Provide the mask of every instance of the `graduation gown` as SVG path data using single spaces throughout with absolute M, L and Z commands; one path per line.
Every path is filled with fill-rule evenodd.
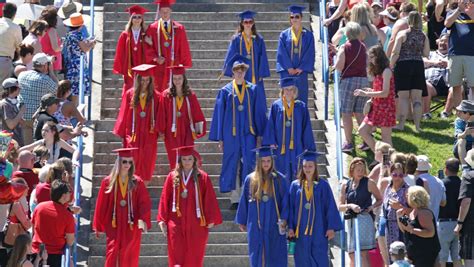
M 288 178 L 290 182 L 295 179 L 298 166 L 298 161 L 297 156 L 304 152 L 307 149 L 312 151 L 316 151 L 311 124 L 309 112 L 305 105 L 302 101 L 296 100 L 294 104 L 293 125 L 293 131 L 294 148 L 290 150 L 291 131 L 292 127 L 283 125 L 283 116 L 285 116 L 282 99 L 280 98 L 273 103 L 271 108 L 267 125 L 262 141 L 262 145 L 266 146 L 275 145 L 277 146 L 275 162 L 276 169 Z M 283 133 L 283 129 L 285 129 L 285 153 L 282 155 Z
M 157 65 L 154 71 L 154 75 L 155 87 L 161 92 L 168 88 L 169 88 L 170 74 L 171 70 L 165 67 L 180 65 L 191 67 L 192 65 L 192 58 L 186 33 L 185 27 L 179 23 L 173 20 L 171 20 L 173 26 L 174 34 L 170 33 L 171 37 L 167 42 L 161 28 L 158 33 L 158 21 L 156 21 L 149 26 L 146 32 L 147 36 L 151 37 L 152 41 L 152 45 L 147 44 L 146 57 L 147 63 L 150 64 Z M 158 58 L 159 52 L 161 50 L 161 56 L 165 57 L 165 62 L 161 65 L 153 61 L 153 59 Z M 172 60 L 172 53 L 173 41 L 174 43 L 174 60 Z M 158 34 L 160 34 L 160 43 L 158 43 Z M 165 42 L 169 44 L 165 47 Z
M 288 262 L 287 254 L 287 246 L 286 235 L 279 235 L 278 217 L 276 210 L 275 199 L 278 204 L 278 208 L 281 219 L 287 221 L 289 213 L 289 182 L 281 176 L 275 173 L 271 178 L 274 179 L 275 193 L 276 197 L 270 197 L 267 202 L 257 201 L 251 197 L 250 184 L 253 173 L 246 177 L 235 220 L 236 224 L 246 225 L 250 265 L 253 267 L 286 267 Z M 260 224 L 261 228 L 259 227 L 258 218 L 260 218 Z
M 132 68 L 145 63 L 145 51 L 146 47 L 144 43 L 144 39 L 145 33 L 141 31 L 138 40 L 137 44 L 134 39 L 132 30 L 128 31 L 124 31 L 120 34 L 116 48 L 116 51 L 113 68 L 113 72 L 116 74 L 122 74 L 124 82 L 123 89 L 123 95 L 125 91 L 133 87 L 134 82 Z
M 175 175 L 174 171 L 169 173 L 165 181 L 159 204 L 158 210 L 157 221 L 166 223 L 168 230 L 167 240 L 168 244 L 168 258 L 169 266 L 179 265 L 183 267 L 192 267 L 203 266 L 204 259 L 209 230 L 207 226 L 211 223 L 218 225 L 222 223 L 222 218 L 213 186 L 209 176 L 206 172 L 200 170 L 197 176 L 198 182 L 198 189 L 200 192 L 202 206 L 200 207 L 202 212 L 205 216 L 205 225 L 201 227 L 201 220 L 197 217 L 196 204 L 195 176 L 193 175 L 185 187 L 188 193 L 186 198 L 181 197 L 182 187 L 178 192 L 178 188 L 174 189 L 173 182 Z M 178 216 L 178 212 L 173 212 L 173 190 L 175 190 L 176 206 L 179 210 L 182 216 Z M 181 187 L 185 185 L 180 178 Z
M 303 202 L 301 205 L 302 209 L 299 230 L 299 236 L 296 240 L 294 258 L 296 267 L 329 267 L 328 248 L 328 241 L 325 235 L 328 228 L 337 231 L 343 229 L 343 227 L 333 194 L 327 181 L 321 179 L 313 185 L 313 189 L 315 208 L 314 221 L 312 221 L 313 213 L 313 205 L 310 210 L 305 209 L 305 204 L 308 203 L 299 181 L 297 180 L 293 181 L 290 186 L 290 208 L 288 227 L 296 232 L 298 221 L 298 215 L 300 204 L 300 198 Z M 310 216 L 310 224 L 308 228 L 308 234 L 304 235 L 308 222 L 308 216 Z M 312 225 L 313 229 L 312 235 L 309 233 Z
M 308 100 L 308 75 L 313 73 L 315 61 L 315 51 L 314 36 L 312 32 L 304 28 L 303 28 L 300 39 L 301 45 L 301 51 L 296 52 L 292 47 L 292 41 L 291 28 L 289 28 L 281 32 L 277 48 L 276 71 L 279 73 L 281 78 L 290 77 L 296 77 L 296 83 L 298 90 L 298 99 L 307 104 Z M 291 68 L 304 70 L 300 75 L 290 75 L 287 70 Z
M 194 145 L 194 138 L 200 138 L 206 134 L 206 121 L 197 98 L 193 91 L 192 93 L 186 97 L 189 101 L 189 106 L 191 110 L 189 110 L 186 99 L 184 99 L 180 111 L 182 116 L 176 116 L 176 137 L 174 132 L 172 132 L 173 118 L 173 97 L 169 91 L 169 88 L 163 92 L 161 102 L 159 109 L 159 114 L 161 114 L 161 120 L 158 121 L 160 132 L 164 133 L 164 141 L 170 166 L 170 171 L 175 168 L 176 160 L 176 152 L 174 149 L 178 147 Z M 203 122 L 203 132 L 200 134 L 193 137 L 193 133 L 191 127 L 190 114 L 195 125 L 198 122 Z
M 141 107 L 139 102 L 135 108 L 135 140 L 132 135 L 133 123 L 133 109 L 131 105 L 132 98 L 135 90 L 131 89 L 126 92 L 121 104 L 121 105 L 113 131 L 115 135 L 120 136 L 123 140 L 123 147 L 127 148 L 134 147 L 139 149 L 133 152 L 133 156 L 135 165 L 135 173 L 146 181 L 150 181 L 154 172 L 157 155 L 157 141 L 159 130 L 158 121 L 163 118 L 159 113 L 159 106 L 160 94 L 154 90 L 153 102 L 151 101 L 147 103 L 144 110 Z M 152 125 L 152 111 L 154 112 L 155 126 Z M 143 111 L 146 113 L 145 117 L 141 118 L 140 113 Z M 152 107 L 152 102 L 154 105 L 153 110 Z
M 253 171 L 255 164 L 255 152 L 251 151 L 256 148 L 256 136 L 262 136 L 266 125 L 266 99 L 264 95 L 256 93 L 256 86 L 250 83 L 246 83 L 247 88 L 245 92 L 242 111 L 237 110 L 240 103 L 236 93 L 232 95 L 233 87 L 233 81 L 221 88 L 216 98 L 209 136 L 209 140 L 214 141 L 223 141 L 223 158 L 219 184 L 221 192 L 229 192 L 236 189 L 236 180 L 238 163 L 240 166 L 240 185 L 245 179 L 245 177 Z M 233 134 L 233 113 L 235 114 L 235 137 Z M 235 104 L 235 108 L 233 112 L 233 101 Z M 250 126 L 252 126 L 253 133 L 252 134 Z M 250 108 L 248 104 L 250 101 Z
M 142 180 L 136 176 L 130 183 L 124 199 L 117 184 L 117 191 L 113 190 L 109 193 L 106 192 L 110 182 L 110 175 L 102 180 L 101 186 L 97 198 L 93 223 L 93 231 L 106 233 L 106 258 L 105 267 L 139 267 L 139 259 L 142 230 L 138 229 L 138 219 L 142 220 L 147 224 L 147 228 L 151 229 L 151 203 L 148 191 Z M 133 229 L 131 229 L 128 220 L 128 204 L 124 208 L 119 204 L 121 200 L 127 200 L 129 194 L 131 194 L 131 201 L 133 209 Z M 114 194 L 117 193 L 116 214 L 116 228 L 112 227 L 112 220 L 114 208 Z M 130 184 L 134 185 L 130 191 Z
M 250 68 L 246 71 L 245 80 L 250 81 L 255 84 L 260 92 L 264 94 L 264 85 L 263 78 L 270 77 L 270 72 L 267 55 L 266 49 L 265 42 L 262 36 L 258 34 L 257 36 L 252 35 L 252 44 L 253 58 L 252 54 L 248 54 L 245 46 L 245 42 L 243 38 L 242 33 L 238 33 L 232 37 L 232 39 L 229 44 L 228 50 L 225 59 L 223 68 L 225 76 L 232 77 L 233 73 L 231 72 L 225 72 L 226 66 L 231 59 L 237 54 L 245 56 L 251 60 Z

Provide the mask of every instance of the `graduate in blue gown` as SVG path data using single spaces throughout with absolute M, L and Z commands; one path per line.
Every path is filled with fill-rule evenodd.
M 311 124 L 309 112 L 305 104 L 301 101 L 295 99 L 298 93 L 296 86 L 296 78 L 288 77 L 280 80 L 281 91 L 281 97 L 273 103 L 270 111 L 269 118 L 262 141 L 263 145 L 277 148 L 275 163 L 276 163 L 276 169 L 282 173 L 288 178 L 290 182 L 296 178 L 296 173 L 298 166 L 297 156 L 306 150 L 316 150 Z
M 257 150 L 258 155 L 257 164 L 255 171 L 246 177 L 241 197 L 236 216 L 235 221 L 243 232 L 247 232 L 248 245 L 250 265 L 253 267 L 286 267 L 288 262 L 287 251 L 286 229 L 288 217 L 288 192 L 289 183 L 282 175 L 275 170 L 272 154 L 272 149 L 269 147 L 262 147 Z
M 281 78 L 289 77 L 293 77 L 297 78 L 296 82 L 298 89 L 298 99 L 307 104 L 308 100 L 308 74 L 312 74 L 314 69 L 315 57 L 315 48 L 313 32 L 302 27 L 302 19 L 304 7 L 293 5 L 289 7 L 291 27 L 281 32 L 278 44 L 277 51 L 276 70 L 280 75 Z
M 209 135 L 209 140 L 214 141 L 219 141 L 220 148 L 223 152 L 222 168 L 219 181 L 220 192 L 229 192 L 236 189 L 237 170 L 239 169 L 240 176 L 239 187 L 247 175 L 253 171 L 255 164 L 255 153 L 251 151 L 256 148 L 257 137 L 262 137 L 266 124 L 266 100 L 264 94 L 256 94 L 256 86 L 244 79 L 245 73 L 248 69 L 248 59 L 237 54 L 229 63 L 227 67 L 231 69 L 233 74 L 234 79 L 219 90 L 216 100 Z M 238 203 L 241 194 L 231 199 L 232 203 Z
M 262 36 L 256 32 L 255 18 L 256 12 L 248 10 L 237 14 L 240 18 L 240 22 L 237 35 L 236 33 L 230 42 L 224 63 L 223 74 L 227 76 L 232 76 L 232 72 L 228 68 L 226 72 L 226 67 L 231 59 L 238 54 L 246 57 L 250 60 L 249 69 L 246 73 L 245 80 L 249 81 L 256 85 L 258 89 L 258 93 L 264 93 L 264 85 L 263 78 L 270 77 L 270 70 L 269 68 L 265 42 Z
M 298 173 L 298 179 L 292 182 L 290 186 L 290 212 L 288 224 L 288 236 L 291 238 L 296 238 L 294 257 L 296 267 L 329 267 L 328 246 L 328 240 L 334 238 L 335 232 L 343 229 L 340 215 L 331 189 L 327 181 L 318 177 L 317 166 L 316 162 L 317 152 L 306 151 L 299 157 L 302 162 L 302 165 Z

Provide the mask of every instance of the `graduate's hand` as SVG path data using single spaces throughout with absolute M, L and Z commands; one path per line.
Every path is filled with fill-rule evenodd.
M 72 206 L 70 207 L 69 207 L 72 213 L 74 214 L 78 214 L 82 212 L 82 211 L 81 207 L 77 206 Z
M 167 227 L 165 223 L 166 222 L 159 222 L 159 226 L 164 236 L 167 237 Z
M 145 36 L 145 42 L 149 45 L 151 46 L 153 43 L 152 38 L 149 36 Z
M 207 228 L 209 228 L 209 229 L 214 227 L 214 223 L 209 223 L 211 224 L 208 224 Z
M 289 229 L 288 232 L 288 237 L 290 238 L 294 238 L 295 236 L 294 230 L 293 229 Z
M 141 229 L 142 231 L 142 232 L 146 233 L 148 229 L 147 230 L 147 226 L 146 224 L 143 220 L 139 219 L 138 222 L 138 229 Z
M 296 75 L 300 75 L 302 72 L 303 74 L 303 70 L 299 69 L 294 70 L 296 71 Z
M 290 75 L 295 75 L 296 74 L 296 70 L 294 68 L 290 68 L 289 67 L 288 72 Z
M 242 232 L 246 232 L 247 230 L 246 225 L 239 225 L 239 227 Z
M 335 234 L 334 230 L 330 229 L 326 231 L 326 236 L 328 240 L 330 240 L 334 238 Z
M 223 153 L 223 147 L 224 149 L 223 145 L 224 146 L 222 141 L 219 141 L 218 147 L 221 153 L 222 151 Z

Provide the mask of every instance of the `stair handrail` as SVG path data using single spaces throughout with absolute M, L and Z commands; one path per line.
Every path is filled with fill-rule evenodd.
M 92 48 L 89 52 L 89 75 L 90 79 L 91 93 L 89 97 L 88 98 L 88 102 L 87 117 L 89 121 L 91 120 L 92 104 L 92 84 L 93 78 L 92 80 L 93 74 L 93 52 L 94 48 Z M 95 35 L 95 26 L 94 28 L 95 20 L 95 8 L 94 10 L 95 4 L 95 0 L 90 0 L 90 32 L 91 30 L 90 35 L 93 36 Z
M 326 17 L 326 0 L 322 0 L 318 3 L 320 3 L 320 36 L 322 40 L 323 49 L 322 54 L 322 80 L 324 83 L 324 89 L 325 87 L 324 94 L 324 120 L 329 120 L 329 55 L 328 51 L 329 51 L 328 29 L 324 26 L 323 22 Z

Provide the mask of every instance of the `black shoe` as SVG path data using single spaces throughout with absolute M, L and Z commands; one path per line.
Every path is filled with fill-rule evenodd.
M 239 203 L 232 203 L 229 208 L 229 210 L 237 210 L 238 208 Z

